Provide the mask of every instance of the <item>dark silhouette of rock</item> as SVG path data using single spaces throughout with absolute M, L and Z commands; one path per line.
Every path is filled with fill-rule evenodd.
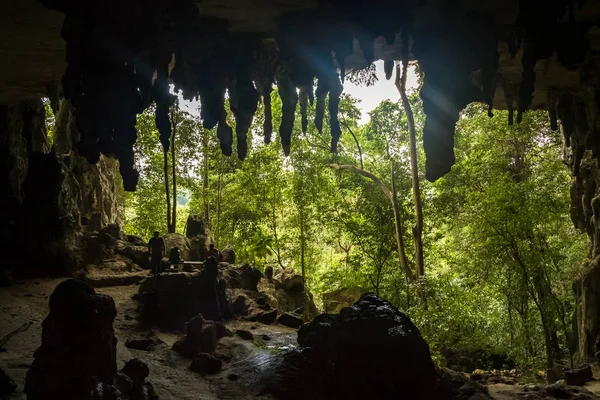
M 277 311 L 278 310 L 274 309 L 270 311 L 261 311 L 248 317 L 247 319 L 251 321 L 258 322 L 265 324 L 271 324 L 275 322 L 277 318 Z
M 125 346 L 128 348 L 147 351 L 154 350 L 156 344 L 153 338 L 130 338 L 125 342 Z
M 303 323 L 302 317 L 299 315 L 292 313 L 285 313 L 278 317 L 278 322 L 283 325 L 291 328 L 296 329 L 300 327 Z
M 186 224 L 185 233 L 187 238 L 192 238 L 199 235 L 206 235 L 206 229 L 204 220 L 200 216 L 196 215 L 189 215 L 187 219 Z
M 245 315 L 247 308 L 248 308 L 247 299 L 246 297 L 242 295 L 238 295 L 233 302 L 231 306 L 232 310 L 235 315 Z
M 146 247 L 146 250 L 148 245 L 147 241 L 142 238 L 138 236 L 132 235 L 126 235 L 126 239 L 129 244 L 136 246 Z
M 185 336 L 173 344 L 173 349 L 184 358 L 194 358 L 197 354 L 202 352 L 207 353 L 211 353 L 215 351 L 218 339 L 222 337 L 231 334 L 224 325 L 211 321 L 205 320 L 200 313 L 185 324 Z
M 69 279 L 59 284 L 49 298 L 50 312 L 42 324 L 42 345 L 36 350 L 33 363 L 26 376 L 25 389 L 29 400 L 58 398 L 71 399 L 86 399 L 104 385 L 114 385 L 116 370 L 116 341 L 112 325 L 116 312 L 113 299 L 107 295 L 96 294 L 93 288 L 86 283 L 73 279 Z
M 223 258 L 223 262 L 229 263 L 230 264 L 234 264 L 236 261 L 236 255 L 233 249 L 229 247 L 224 249 L 221 252 Z
M 8 376 L 4 370 L 0 369 L 0 396 L 7 395 L 13 392 L 17 389 L 17 384 Z
M 244 330 L 238 329 L 235 333 L 241 338 L 245 340 L 252 340 L 254 339 L 254 335 L 249 331 L 248 330 Z
M 195 372 L 202 374 L 214 374 L 220 371 L 222 367 L 222 360 L 219 359 L 207 353 L 199 353 L 193 360 L 190 366 L 190 369 Z
M 490 399 L 487 388 L 476 382 L 467 378 L 463 373 L 444 368 L 436 369 L 437 373 L 436 392 L 434 399 L 445 400 L 443 399 L 462 400 L 483 400 Z
M 141 317 L 144 322 L 157 325 L 169 329 L 182 329 L 185 323 L 200 313 L 205 319 L 217 321 L 229 315 L 229 301 L 226 294 L 225 287 L 217 281 L 218 267 L 215 259 L 210 257 L 206 260 L 203 270 L 198 273 L 178 273 L 160 274 L 146 279 L 140 286 L 138 298 L 141 302 Z
M 584 388 L 579 386 L 568 386 L 564 384 L 556 383 L 553 384 L 537 386 L 539 385 L 525 385 L 523 391 L 517 392 L 514 394 L 520 398 L 534 400 L 567 399 L 588 400 L 599 399 L 596 395 Z
M 253 267 L 248 264 L 244 264 L 241 268 L 241 277 L 242 289 L 246 290 L 257 291 L 257 286 L 262 276 L 261 272 L 257 268 Z
M 270 282 L 273 278 L 273 275 L 274 271 L 272 266 L 267 266 L 265 269 L 265 276 Z
M 433 398 L 436 384 L 436 373 L 427 344 L 409 318 L 388 302 L 372 294 L 365 294 L 352 306 L 345 308 L 338 315 L 322 314 L 298 330 L 298 343 L 305 349 L 315 381 L 327 398 L 361 399 L 368 398 L 392 398 L 421 399 Z
M 591 366 L 587 364 L 583 364 L 573 369 L 564 371 L 565 381 L 566 384 L 572 386 L 584 386 L 585 382 L 589 381 L 593 379 L 593 374 Z
M 155 392 L 152 385 L 145 380 L 149 374 L 149 369 L 146 363 L 138 359 L 133 359 L 128 361 L 123 368 L 117 375 L 116 379 L 117 385 L 122 393 L 126 394 L 130 400 L 158 400 L 158 396 Z M 125 379 L 129 377 L 129 381 Z

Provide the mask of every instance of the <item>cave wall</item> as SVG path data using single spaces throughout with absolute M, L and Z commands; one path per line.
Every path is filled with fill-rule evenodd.
M 1 268 L 13 270 L 13 274 L 61 274 L 80 267 L 83 259 L 81 253 L 83 236 L 85 229 L 99 229 L 109 223 L 121 223 L 123 218 L 122 203 L 116 160 L 104 158 L 95 165 L 91 165 L 67 145 L 76 133 L 74 129 L 69 129 L 70 113 L 67 109 L 58 115 L 57 121 L 68 121 L 62 129 L 57 129 L 56 147 L 50 149 L 47 139 L 45 123 L 45 110 L 41 99 L 36 99 L 0 107 L 0 188 L 0 225 L 2 229 L 2 239 L 0 243 L 0 253 L 4 259 Z
M 581 79 L 578 92 L 564 91 L 557 88 L 549 93 L 549 113 L 552 129 L 561 129 L 563 141 L 563 161 L 567 166 L 571 175 L 570 195 L 571 199 L 570 210 L 571 218 L 576 228 L 587 234 L 590 244 L 588 257 L 582 262 L 579 274 L 573 286 L 577 301 L 577 326 L 579 354 L 582 360 L 588 360 L 594 357 L 596 340 L 600 333 L 600 167 L 598 163 L 600 151 L 600 77 L 596 72 L 599 59 L 595 54 L 590 54 L 578 69 Z

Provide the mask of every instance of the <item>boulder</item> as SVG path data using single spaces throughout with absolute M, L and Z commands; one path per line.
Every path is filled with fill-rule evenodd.
M 144 270 L 140 267 L 133 263 L 130 259 L 118 254 L 116 257 L 104 260 L 99 264 L 88 264 L 84 269 L 77 271 L 73 276 L 88 283 L 94 287 L 116 286 L 123 285 L 128 285 L 139 282 L 148 276 L 148 272 Z
M 247 330 L 238 329 L 235 333 L 241 338 L 245 340 L 252 340 L 254 339 L 254 335 L 249 331 Z
M 298 344 L 304 348 L 310 364 L 314 382 L 328 398 L 360 399 L 369 398 L 392 398 L 421 399 L 434 398 L 436 385 L 436 371 L 430 355 L 429 347 L 409 317 L 399 311 L 388 302 L 372 294 L 365 294 L 352 306 L 345 308 L 338 315 L 326 314 L 319 315 L 311 322 L 303 325 L 298 331 Z
M 361 295 L 369 291 L 357 286 L 351 286 L 353 287 L 343 288 L 323 294 L 323 304 L 325 313 L 339 313 L 342 308 L 352 305 L 359 299 Z
M 283 289 L 287 291 L 302 291 L 304 287 L 304 278 L 300 275 L 296 273 L 293 269 L 289 268 L 278 268 L 274 273 L 273 277 L 276 289 Z
M 565 383 L 572 386 L 584 386 L 585 382 L 593 380 L 593 374 L 591 366 L 587 364 L 583 364 L 573 369 L 564 371 Z
M 297 329 L 303 324 L 303 320 L 301 316 L 294 313 L 287 312 L 279 316 L 279 317 L 277 321 L 282 325 L 295 329 Z
M 171 233 L 164 236 L 165 245 L 166 249 L 166 255 L 168 255 L 173 247 L 178 247 L 181 253 L 181 257 L 185 260 L 190 260 L 190 243 L 187 238 L 180 234 L 175 233 Z
M 195 357 L 190 366 L 190 370 L 202 374 L 214 374 L 220 371 L 222 367 L 222 360 L 219 359 L 210 354 L 204 353 L 200 353 Z
M 173 344 L 173 350 L 180 354 L 183 358 L 193 358 L 199 353 L 213 353 L 217 346 L 218 339 L 229 334 L 228 330 L 221 324 L 205 320 L 200 313 L 185 324 L 185 336 Z
M 277 317 L 277 311 L 278 310 L 275 309 L 268 311 L 259 311 L 250 315 L 250 316 L 246 318 L 247 320 L 255 322 L 259 322 L 265 324 L 272 324 L 276 321 Z
M 17 385 L 11 377 L 7 375 L 5 371 L 1 369 L 0 370 L 0 396 L 8 395 L 9 394 L 13 392 L 17 389 Z
M 145 380 L 149 374 L 149 369 L 146 363 L 138 359 L 132 359 L 127 362 L 123 368 L 117 375 L 116 383 L 120 391 L 132 400 L 158 400 L 159 398 L 154 390 L 152 385 Z
M 142 238 L 138 236 L 132 235 L 126 235 L 126 240 L 130 245 L 135 246 L 146 247 L 147 250 L 148 242 Z
M 234 264 L 236 261 L 236 255 L 234 251 L 231 247 L 227 247 L 221 251 L 222 257 L 224 262 L 231 264 Z
M 49 304 L 50 311 L 42 325 L 42 345 L 34 352 L 34 360 L 26 376 L 25 389 L 29 400 L 46 399 L 84 399 L 93 398 L 92 394 L 114 384 L 117 370 L 116 363 L 116 339 L 112 325 L 117 312 L 112 298 L 105 295 L 97 294 L 90 285 L 75 279 L 68 279 L 59 284 L 50 297 Z
M 286 290 L 281 288 L 274 291 L 274 294 L 277 301 L 279 311 L 283 313 L 288 312 L 295 312 L 303 316 L 306 322 L 310 321 L 319 314 L 315 304 L 311 293 L 307 290 Z M 307 310 L 303 309 L 307 306 Z
M 273 275 L 274 271 L 272 266 L 267 266 L 265 269 L 264 274 L 266 278 L 268 281 L 272 281 L 273 277 Z
M 132 244 L 126 241 L 121 240 L 117 240 L 116 245 L 114 250 L 116 254 L 129 258 L 133 263 L 145 269 L 150 269 L 151 267 L 149 256 L 149 253 L 147 245 L 140 245 Z
M 213 263 L 206 262 L 204 268 L 201 272 L 193 273 L 182 272 L 178 273 L 165 273 L 150 277 L 140 285 L 138 299 L 141 303 L 141 317 L 144 322 L 161 326 L 167 329 L 183 329 L 185 323 L 197 315 L 202 314 L 205 319 L 220 320 L 227 315 L 228 300 L 225 291 L 225 287 L 217 281 L 217 267 L 213 259 Z
M 257 268 L 253 267 L 248 264 L 244 264 L 241 268 L 241 285 L 242 289 L 246 290 L 257 291 L 257 286 L 262 276 L 262 274 Z
M 156 345 L 155 341 L 151 338 L 128 338 L 124 345 L 128 348 L 139 350 L 149 351 L 154 349 Z
M 187 238 L 192 238 L 197 236 L 206 234 L 206 228 L 204 220 L 200 216 L 196 215 L 189 215 L 187 219 L 186 224 L 185 232 Z
M 436 392 L 435 399 L 444 400 L 442 399 L 463 400 L 482 400 L 493 399 L 489 396 L 487 388 L 478 383 L 468 379 L 463 373 L 444 368 L 437 369 Z
M 518 398 L 524 398 L 529 400 L 548 399 L 567 399 L 588 400 L 599 399 L 596 395 L 584 388 L 579 386 L 570 386 L 560 383 L 556 383 L 552 384 L 539 386 L 535 385 L 526 385 L 522 391 L 513 394 Z

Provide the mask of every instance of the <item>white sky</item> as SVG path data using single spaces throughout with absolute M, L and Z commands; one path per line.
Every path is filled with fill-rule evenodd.
M 368 87 L 355 85 L 346 79 L 344 83 L 344 92 L 362 101 L 358 105 L 362 115 L 360 123 L 366 123 L 369 119 L 368 113 L 378 106 L 380 102 L 386 99 L 396 101 L 400 98 L 399 94 L 394 84 L 394 74 L 389 81 L 385 79 L 385 74 L 382 59 L 375 62 L 377 70 L 378 81 L 372 86 Z M 179 93 L 180 104 L 182 109 L 193 114 L 198 114 L 198 100 L 190 102 L 184 100 Z M 417 88 L 418 80 L 414 67 L 410 67 L 407 79 L 407 89 Z
M 369 119 L 368 113 L 378 106 L 381 101 L 386 100 L 398 101 L 401 98 L 394 83 L 395 71 L 389 81 L 386 79 L 382 59 L 375 62 L 377 70 L 378 81 L 372 86 L 368 87 L 355 85 L 346 79 L 344 85 L 344 93 L 350 94 L 352 97 L 362 100 L 359 104 L 359 109 L 361 109 L 362 116 L 360 122 L 365 124 Z M 409 67 L 409 72 L 407 78 L 407 89 L 412 89 L 417 87 L 418 83 L 418 79 L 414 67 Z

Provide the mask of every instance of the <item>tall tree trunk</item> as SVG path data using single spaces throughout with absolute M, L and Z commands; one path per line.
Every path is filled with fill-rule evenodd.
M 208 132 L 204 132 L 203 139 L 203 192 L 204 214 L 204 220 L 210 231 L 209 206 L 208 196 L 209 178 L 209 159 L 208 138 L 209 140 Z
M 167 220 L 167 229 L 170 234 L 170 228 L 171 210 L 170 189 L 169 180 L 168 157 L 168 150 L 163 151 L 163 152 L 163 159 L 164 163 L 163 167 L 164 171 L 164 180 L 166 197 L 167 215 L 166 214 Z
M 299 213 L 300 238 L 301 261 L 301 265 L 302 275 L 304 282 L 306 282 L 305 265 L 305 252 L 306 242 L 304 222 L 304 215 L 303 208 L 300 206 Z
M 278 239 L 277 226 L 276 206 L 277 200 L 277 179 L 274 180 L 273 191 L 272 214 L 272 220 L 273 232 L 275 241 L 276 251 L 278 263 L 283 269 L 284 267 L 282 263 L 279 243 Z
M 223 157 L 221 154 L 219 164 L 218 189 L 217 204 L 217 212 L 216 231 L 215 235 L 216 247 L 219 248 L 220 230 L 221 203 L 222 188 L 223 168 Z
M 328 164 L 330 167 L 336 170 L 343 170 L 350 171 L 370 179 L 379 186 L 382 191 L 391 203 L 393 208 L 395 228 L 395 233 L 400 265 L 403 269 L 409 282 L 415 282 L 415 277 L 410 267 L 406 253 L 404 241 L 402 234 L 402 222 L 400 216 L 400 210 L 395 189 L 395 177 L 393 160 L 389 157 L 390 162 L 392 189 L 388 188 L 386 184 L 373 174 L 367 171 L 360 169 L 353 165 Z M 389 148 L 388 150 L 388 157 L 389 155 Z
M 177 118 L 176 114 L 177 110 L 175 105 L 172 112 L 172 119 L 171 123 L 172 127 L 171 144 L 171 158 L 172 180 L 172 191 L 173 199 L 171 219 L 168 228 L 169 233 L 176 233 L 177 209 L 177 198 L 176 157 L 175 142 L 176 138 Z
M 403 59 L 403 70 L 401 75 L 400 70 L 400 64 L 396 64 L 396 78 L 395 83 L 401 97 L 404 110 L 407 117 L 409 131 L 410 159 L 412 182 L 413 201 L 415 209 L 416 223 L 412 230 L 415 244 L 415 253 L 416 277 L 424 276 L 424 261 L 422 237 L 423 225 L 423 217 L 418 170 L 418 166 L 416 142 L 416 132 L 413 112 L 406 92 L 406 84 L 408 65 L 407 59 Z

